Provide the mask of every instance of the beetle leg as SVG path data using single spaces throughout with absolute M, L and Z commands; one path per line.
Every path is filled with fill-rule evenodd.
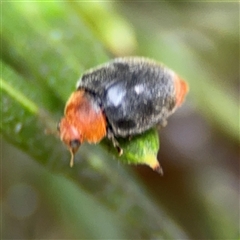
M 167 126 L 167 121 L 168 120 L 164 119 L 160 121 L 157 125 L 158 130 L 161 130 L 162 128 Z
M 114 135 L 110 129 L 108 127 L 107 132 L 107 137 L 112 141 L 113 145 L 117 150 L 120 157 L 123 153 L 123 150 L 120 146 L 118 142 L 114 136 Z

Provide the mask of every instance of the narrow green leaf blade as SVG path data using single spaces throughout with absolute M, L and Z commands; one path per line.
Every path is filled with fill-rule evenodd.
M 120 146 L 123 150 L 123 153 L 120 157 L 116 149 L 113 148 L 112 144 L 109 140 L 105 140 L 103 144 L 112 153 L 116 156 L 118 160 L 124 163 L 131 164 L 143 164 L 147 165 L 153 169 L 154 170 L 162 174 L 162 170 L 159 163 L 157 159 L 157 154 L 159 150 L 160 143 L 159 142 L 158 133 L 156 129 L 150 129 L 142 134 L 129 138 L 120 138 L 118 139 Z

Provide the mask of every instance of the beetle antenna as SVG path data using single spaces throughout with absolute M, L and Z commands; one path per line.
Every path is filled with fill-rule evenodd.
M 70 167 L 73 167 L 74 163 L 74 155 L 75 157 L 74 153 L 72 149 L 70 149 L 71 158 L 70 161 Z

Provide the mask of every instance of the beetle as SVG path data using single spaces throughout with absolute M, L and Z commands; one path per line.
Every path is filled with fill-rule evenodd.
M 71 159 L 70 166 L 73 166 L 74 155 L 83 142 L 96 143 L 100 142 L 104 137 L 108 137 L 121 156 L 123 151 L 116 138 L 121 137 L 125 138 L 142 133 L 156 125 L 163 127 L 166 125 L 168 117 L 183 103 L 185 96 L 188 91 L 188 84 L 175 73 L 164 65 L 150 59 L 141 57 L 123 57 L 114 59 L 107 63 L 103 64 L 84 73 L 77 83 L 77 90 L 72 93 L 65 107 L 65 115 L 61 120 L 58 127 L 60 138 L 68 147 L 71 153 Z

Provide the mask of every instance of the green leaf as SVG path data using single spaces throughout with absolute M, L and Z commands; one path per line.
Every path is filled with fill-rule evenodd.
M 44 132 L 45 129 L 52 129 L 56 124 L 51 115 L 44 109 L 37 106 L 37 103 L 28 97 L 33 89 L 26 81 L 7 65 L 1 62 L 3 76 L 0 87 L 1 93 L 2 114 L 0 131 L 7 140 L 27 152 L 41 163 L 44 164 L 50 164 L 49 158 L 61 158 L 61 156 L 67 155 L 57 149 L 57 139 L 51 135 L 47 136 Z M 47 158 L 43 157 L 45 155 L 49 156 Z
M 33 79 L 30 83 L 33 85 L 37 84 L 40 88 L 42 94 L 38 94 L 32 85 L 32 90 L 26 93 L 33 95 L 33 93 L 37 95 L 36 101 L 48 110 L 54 112 L 57 110 L 57 116 L 64 108 L 64 104 L 58 104 L 59 100 L 66 100 L 73 90 L 77 80 L 83 71 L 84 62 L 80 63 L 76 57 L 78 51 L 82 49 L 81 56 L 87 51 L 83 49 L 91 47 L 88 46 L 90 35 L 82 24 L 77 26 L 81 28 L 82 33 L 74 34 L 70 43 L 64 38 L 63 34 L 59 28 L 63 29 L 67 23 L 62 18 L 68 19 L 69 18 L 62 4 L 48 4 L 46 9 L 43 4 L 33 3 L 25 7 L 23 3 L 19 9 L 17 4 L 7 8 L 4 12 L 4 17 L 9 18 L 14 12 L 14 21 L 5 29 L 6 24 L 3 24 L 4 39 L 12 46 L 14 46 L 16 57 L 21 59 L 28 67 L 27 72 L 34 72 Z M 147 134 L 146 137 L 135 137 L 132 142 L 122 140 L 121 143 L 126 149 L 120 160 L 130 163 L 144 163 L 150 166 L 154 169 L 159 169 L 156 157 L 158 149 L 156 145 L 159 137 L 155 134 Z M 68 31 L 75 27 L 75 24 L 71 18 L 68 22 Z M 34 13 L 34 18 L 39 22 L 36 28 L 31 20 L 32 10 Z M 97 59 L 105 59 L 106 57 L 103 51 L 99 51 Z M 17 16 L 20 14 L 22 18 L 20 28 L 16 26 L 18 22 Z M 32 50 L 31 45 L 39 47 L 33 49 L 41 54 L 31 54 Z M 42 41 L 47 46 L 49 46 L 47 51 L 42 49 Z M 28 16 L 22 14 L 27 8 L 29 12 Z M 80 20 L 74 11 L 72 17 Z M 109 17 L 109 13 L 100 6 L 102 12 L 105 12 Z M 91 68 L 97 64 L 93 60 Z M 66 70 L 68 75 L 67 78 L 72 81 L 66 81 Z M 18 34 L 21 34 L 21 39 L 16 38 Z M 47 66 L 45 62 L 40 59 L 47 59 Z M 88 7 L 95 7 L 98 5 L 88 5 Z M 75 44 L 76 39 L 82 39 Z M 82 70 L 78 75 L 78 68 Z M 49 130 L 53 132 L 56 130 L 52 128 Z M 65 48 L 71 44 L 71 48 Z M 7 52 L 3 55 L 5 56 L 10 53 Z M 54 11 L 54 18 L 51 16 Z M 115 148 L 111 151 L 115 153 Z M 29 75 L 25 72 L 24 76 Z M 84 58 L 85 62 L 88 59 Z
M 51 34 L 57 34 L 61 35 L 62 33 L 57 33 L 52 30 L 60 26 L 63 28 L 66 22 L 61 25 L 61 18 L 66 17 L 63 5 L 49 4 L 47 11 L 43 4 L 34 3 L 30 5 L 21 5 L 20 9 L 16 8 L 17 5 L 12 4 L 10 8 L 4 9 L 4 19 L 9 18 L 13 10 L 15 21 L 11 21 L 7 29 L 3 28 L 4 38 L 8 45 L 13 45 L 14 53 L 20 56 L 28 67 L 26 71 L 35 74 L 34 79 L 27 80 L 21 79 L 3 63 L 3 75 L 7 79 L 3 79 L 2 88 L 13 98 L 27 110 L 33 110 L 31 113 L 37 115 L 38 109 L 37 105 L 32 102 L 18 91 L 21 90 L 34 99 L 42 108 L 41 114 L 45 115 L 47 110 L 56 112 L 61 111 L 57 106 L 60 99 L 63 99 L 67 92 L 72 93 L 68 86 L 72 87 L 73 83 L 78 77 L 76 74 L 77 64 L 78 60 L 74 56 L 71 51 L 75 49 L 75 45 L 67 49 L 64 44 L 64 39 L 56 40 Z M 152 131 L 142 136 L 134 137 L 132 141 L 120 140 L 121 144 L 124 149 L 124 154 L 120 159 L 128 163 L 146 163 L 154 169 L 159 169 L 156 157 L 158 149 L 158 135 Z M 69 78 L 73 80 L 71 84 L 64 79 L 64 74 L 59 76 L 63 68 L 72 69 L 72 73 L 69 73 Z M 22 12 L 27 11 L 34 11 L 34 17 L 38 21 L 38 25 L 34 25 L 31 20 L 31 14 L 25 15 Z M 33 50 L 28 46 L 32 43 L 41 48 L 35 48 L 34 54 L 29 53 Z M 41 70 L 47 67 L 45 63 L 41 59 L 47 59 L 47 64 L 53 67 L 45 69 L 48 75 Z M 50 125 L 50 131 L 54 132 L 53 123 L 44 122 L 45 126 Z M 74 37 L 81 37 L 78 41 L 82 44 L 87 40 L 82 38 L 83 34 Z M 17 27 L 17 16 L 23 18 L 19 27 Z M 42 49 L 41 43 L 44 39 L 45 48 L 50 47 L 47 51 Z M 36 83 L 40 88 L 37 92 L 34 86 Z M 68 28 L 72 27 L 72 22 L 70 19 Z M 21 39 L 14 37 L 21 34 Z M 55 15 L 53 20 L 51 8 Z M 98 55 L 104 56 L 101 50 Z M 14 89 L 14 86 L 19 87 L 19 90 Z M 24 78 L 29 74 L 23 73 Z M 54 120 L 49 117 L 49 121 L 53 122 Z M 10 53 L 6 52 L 4 58 Z M 116 151 L 112 146 L 112 152 Z M 87 30 L 83 29 L 84 34 Z M 63 113 L 63 103 L 62 105 L 62 111 Z M 50 34 L 45 34 L 50 31 Z
M 101 1 L 97 2 L 71 2 L 71 5 L 75 11 L 81 15 L 84 19 L 86 23 L 91 29 L 94 33 L 105 45 L 112 53 L 119 56 L 120 55 L 124 56 L 125 55 L 134 52 L 137 46 L 137 42 L 134 31 L 130 24 L 115 11 L 111 3 L 108 3 Z M 95 20 L 98 19 L 98 21 Z
M 158 207 L 149 199 L 144 191 L 143 186 L 138 186 L 134 177 L 121 167 L 114 161 L 106 161 L 107 156 L 96 147 L 83 146 L 80 151 L 82 160 L 86 161 L 77 162 L 72 170 L 68 165 L 68 154 L 67 150 L 59 145 L 60 141 L 52 136 L 46 136 L 44 133 L 44 124 L 53 122 L 51 116 L 38 109 L 33 101 L 23 94 L 17 97 L 13 93 L 17 93 L 16 88 L 13 92 L 14 85 L 6 87 L 7 80 L 2 79 L 1 83 L 3 112 L 3 116 L 1 126 L 1 132 L 6 139 L 13 144 L 23 150 L 31 156 L 38 162 L 44 165 L 49 169 L 51 169 L 64 175 L 68 175 L 79 187 L 84 189 L 93 194 L 101 187 L 103 193 L 97 196 L 98 200 L 116 212 L 117 208 L 121 213 L 122 209 L 126 209 L 125 215 L 121 215 L 131 237 L 135 236 L 130 234 L 132 228 L 138 229 L 138 233 L 145 236 L 150 236 L 154 233 L 154 236 L 169 236 L 183 234 L 171 220 L 167 222 L 167 216 L 164 216 L 163 210 L 159 211 Z M 25 84 L 23 79 L 16 74 L 8 67 L 3 64 L 3 69 L 11 79 L 17 82 L 21 82 L 22 87 L 26 90 L 29 86 Z M 128 188 L 131 193 L 126 195 L 125 188 L 126 179 L 128 179 Z M 166 219 L 160 224 L 159 219 L 160 215 Z M 154 135 L 150 132 L 145 137 L 150 138 Z M 141 140 L 134 144 L 142 144 Z M 134 218 L 136 213 L 139 218 Z M 141 201 L 136 201 L 136 199 L 141 199 Z M 159 231 L 162 226 L 163 230 Z M 173 227 L 174 233 L 171 232 Z
M 151 129 L 140 135 L 134 136 L 129 139 L 127 139 L 119 138 L 118 141 L 120 145 L 123 150 L 123 154 L 120 156 L 118 155 L 117 150 L 112 148 L 112 144 L 109 140 L 105 140 L 104 143 L 108 150 L 112 152 L 120 161 L 129 164 L 145 164 L 152 168 L 154 170 L 162 174 L 162 170 L 159 163 L 157 159 L 157 155 L 159 148 L 159 142 L 158 133 L 156 129 Z
M 67 14 L 62 4 L 47 4 L 47 9 L 45 4 L 33 3 L 29 5 L 23 3 L 23 5 L 11 4 L 12 7 L 4 8 L 3 19 L 8 19 L 13 13 L 14 21 L 9 22 L 7 27 L 3 24 L 3 34 L 4 43 L 11 46 L 17 58 L 21 58 L 24 63 L 24 69 L 23 76 L 28 79 L 31 89 L 26 93 L 34 98 L 41 107 L 56 114 L 59 117 L 64 108 L 64 102 L 74 90 L 77 80 L 86 68 L 85 63 L 88 59 L 82 57 L 78 59 L 78 51 L 80 56 L 89 56 L 89 53 L 80 52 L 79 49 L 90 49 L 93 47 L 89 43 L 90 34 L 77 16 L 73 14 L 73 19 L 69 18 L 69 14 Z M 119 159 L 133 164 L 142 163 L 149 165 L 154 169 L 159 169 L 156 157 L 158 149 L 156 150 L 155 144 L 158 140 L 156 134 L 149 134 L 149 137 L 136 137 L 128 147 L 124 139 L 122 143 L 126 149 L 126 154 Z M 100 48 L 97 54 L 98 58 L 102 61 L 108 58 Z M 82 34 L 70 31 L 76 27 L 75 19 L 79 22 L 78 28 L 81 28 Z M 69 41 L 62 31 L 65 28 L 69 29 L 67 34 L 74 34 Z M 107 15 L 107 19 L 113 17 L 103 9 L 99 4 L 102 13 Z M 89 8 L 80 8 L 77 4 L 77 8 L 86 14 Z M 13 62 L 9 55 L 9 52 L 5 52 L 4 59 L 8 59 Z M 33 88 L 36 84 L 44 94 L 39 93 Z M 51 123 L 50 132 L 55 132 L 55 127 Z M 18 16 L 22 18 L 20 26 L 18 26 Z M 39 24 L 35 25 L 32 18 L 34 12 L 34 18 Z M 64 5 L 72 11 L 72 5 Z M 29 45 L 34 47 L 34 54 L 32 54 L 32 49 Z M 7 81 L 14 83 L 11 77 Z M 88 5 L 95 8 L 99 5 Z M 150 148 L 143 148 L 144 144 Z M 20 39 L 16 36 L 22 35 Z M 27 11 L 30 14 L 23 14 Z M 92 60 L 93 68 L 95 63 Z M 115 149 L 111 150 L 115 153 Z M 41 43 L 44 42 L 44 47 Z M 61 100 L 61 105 L 58 104 Z M 46 122 L 45 125 L 50 125 Z M 54 12 L 54 19 L 52 15 Z
M 107 55 L 100 44 L 68 3 L 58 2 L 38 2 L 24 3 L 2 2 L 2 67 L 1 94 L 2 114 L 0 131 L 6 140 L 26 153 L 36 162 L 44 166 L 53 174 L 58 173 L 74 182 L 80 191 L 86 191 L 101 204 L 110 209 L 112 213 L 118 215 L 120 220 L 124 225 L 129 238 L 136 238 L 140 236 L 147 238 L 170 236 L 181 236 L 186 237 L 185 233 L 164 212 L 161 206 L 155 204 L 135 177 L 111 158 L 99 147 L 86 145 L 82 146 L 74 168 L 69 168 L 69 154 L 67 150 L 55 135 L 55 130 L 58 121 L 63 113 L 64 105 L 68 97 L 75 88 L 76 82 L 83 70 L 108 60 Z M 140 151 L 144 141 L 153 148 L 146 156 L 151 152 L 156 154 L 157 144 L 155 134 L 151 133 L 140 140 L 131 142 L 136 145 L 128 150 L 128 141 L 125 155 L 128 162 L 134 155 L 135 163 L 137 156 L 142 156 L 146 153 Z M 46 135 L 45 130 L 54 134 Z M 159 222 L 159 216 L 165 219 Z M 66 210 L 73 211 L 70 207 Z M 66 193 L 67 202 L 67 191 L 61 190 Z

